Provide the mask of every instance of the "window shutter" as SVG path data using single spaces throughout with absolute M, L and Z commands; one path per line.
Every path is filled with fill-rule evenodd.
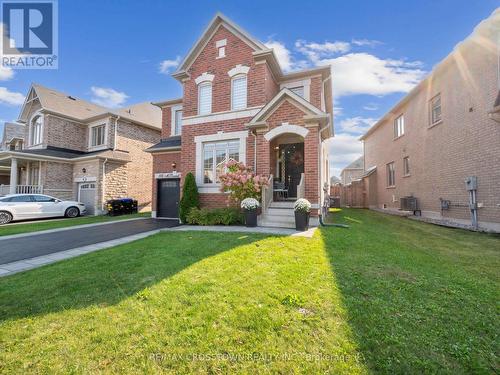
M 247 107 L 247 79 L 246 75 L 236 77 L 232 81 L 232 109 L 242 109 Z
M 199 88 L 199 114 L 210 114 L 212 111 L 212 85 L 210 84 L 202 84 Z

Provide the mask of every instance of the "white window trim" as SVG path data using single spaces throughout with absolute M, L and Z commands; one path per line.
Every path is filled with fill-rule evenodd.
M 247 109 L 248 105 L 248 77 L 246 73 L 240 73 L 242 74 L 233 75 L 231 79 L 231 93 L 230 97 L 231 109 L 232 111 L 245 110 Z M 236 108 L 238 109 L 233 108 L 233 82 L 236 78 L 237 79 L 241 77 L 245 77 L 246 79 L 246 88 L 245 86 L 246 92 L 246 99 L 245 106 L 241 108 Z
M 108 143 L 109 121 L 107 120 L 103 122 L 102 120 L 100 121 L 91 123 L 88 127 L 89 128 L 88 133 L 88 149 L 92 151 L 95 151 L 109 148 Z M 104 141 L 103 145 L 96 146 L 92 146 L 91 144 L 92 140 L 92 129 L 95 127 L 101 126 L 104 125 L 105 127 Z
M 213 86 L 211 80 L 210 82 L 206 81 L 202 81 L 198 86 L 198 113 L 200 116 L 204 116 L 209 115 L 212 113 L 213 107 L 212 109 L 213 95 Z M 210 111 L 207 113 L 200 114 L 200 108 L 201 110 L 200 101 L 201 97 L 200 92 L 201 87 L 206 85 L 206 86 L 210 85 L 211 89 L 210 100 Z
M 239 139 L 239 158 L 244 164 L 246 161 L 246 139 L 248 136 L 248 131 L 239 131 L 237 132 L 228 132 L 226 133 L 222 132 L 214 134 L 198 136 L 194 137 L 194 141 L 196 145 L 196 180 L 198 187 L 199 193 L 220 193 L 220 184 L 213 183 L 209 184 L 205 184 L 203 178 L 203 143 Z
M 405 120 L 404 113 L 401 113 L 400 115 L 394 118 L 393 125 L 393 129 L 394 135 L 393 133 L 394 140 L 399 138 L 405 135 Z M 402 130 L 401 134 L 397 134 L 399 133 L 399 129 L 397 126 L 397 121 L 400 119 L 402 119 L 402 123 L 401 130 Z
M 280 85 L 280 89 L 286 88 L 291 89 L 296 87 L 303 86 L 304 88 L 304 99 L 308 101 L 309 103 L 310 99 L 310 93 L 311 79 L 307 79 L 303 80 L 293 81 L 283 83 Z
M 264 106 L 259 106 L 257 107 L 252 107 L 244 109 L 238 110 L 225 111 L 208 114 L 191 116 L 187 117 L 183 117 L 182 126 L 194 125 L 201 124 L 209 122 L 220 121 L 233 120 L 242 118 L 251 117 L 255 116 Z
M 215 76 L 212 74 L 207 73 L 209 72 L 205 72 L 203 73 L 195 79 L 195 83 L 198 85 L 204 82 L 213 82 Z
M 176 111 L 181 111 L 183 110 L 183 106 L 181 105 L 176 105 L 171 107 L 171 136 L 181 135 L 182 131 L 182 118 L 181 121 L 181 133 L 177 134 L 175 132 L 175 115 Z
M 250 69 L 250 67 L 239 64 L 235 66 L 235 67 L 228 71 L 228 73 L 229 77 L 233 78 L 234 76 L 242 74 L 247 75 Z
M 435 95 L 429 100 L 429 127 L 432 127 L 439 124 L 443 121 L 443 116 L 442 101 L 441 92 L 440 92 Z M 433 121 L 433 104 L 436 99 L 439 97 L 440 101 L 440 107 L 441 111 L 440 115 L 440 119 L 434 122 Z
M 290 133 L 298 135 L 305 139 L 305 138 L 309 132 L 309 130 L 302 126 L 295 125 L 291 125 L 287 123 L 282 123 L 281 125 L 276 127 L 269 131 L 264 135 L 264 138 L 268 141 L 270 141 L 280 135 Z
M 38 148 L 42 147 L 43 143 L 44 136 L 45 118 L 42 112 L 38 111 L 33 114 L 29 120 L 28 137 L 28 146 L 34 148 Z M 41 133 L 40 142 L 35 144 L 32 143 L 32 135 L 33 123 L 32 125 L 33 119 L 38 116 L 40 116 L 41 120 Z

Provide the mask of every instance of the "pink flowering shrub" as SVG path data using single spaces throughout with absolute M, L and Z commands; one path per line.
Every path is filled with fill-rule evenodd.
M 256 175 L 252 173 L 250 168 L 247 167 L 242 163 L 230 160 L 226 165 L 227 172 L 220 176 L 221 188 L 221 192 L 229 192 L 229 200 L 238 204 L 245 198 L 254 198 L 260 201 L 262 189 L 263 187 L 268 185 L 267 179 L 263 176 Z

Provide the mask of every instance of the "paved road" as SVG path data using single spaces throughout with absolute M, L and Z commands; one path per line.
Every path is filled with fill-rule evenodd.
M 58 232 L 42 234 L 27 234 L 23 237 L 10 239 L 0 239 L 0 264 L 3 264 L 49 254 L 116 239 L 157 229 L 177 226 L 178 222 L 171 220 L 166 220 L 144 219 L 112 223 L 84 228 L 71 229 Z

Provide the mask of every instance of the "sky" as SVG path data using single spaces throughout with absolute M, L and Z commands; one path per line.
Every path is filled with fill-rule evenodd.
M 361 1 L 357 0 L 301 1 L 193 1 L 59 0 L 59 68 L 55 70 L 11 70 L 0 67 L 0 123 L 16 119 L 31 83 L 36 82 L 59 91 L 109 107 L 118 107 L 146 101 L 159 101 L 182 96 L 181 85 L 169 75 L 198 38 L 217 11 L 223 13 L 255 37 L 274 49 L 285 72 L 322 65 L 332 65 L 335 137 L 329 141 L 331 173 L 338 176 L 343 168 L 362 154 L 362 144 L 357 139 L 392 107 L 438 63 L 451 52 L 454 46 L 470 34 L 478 23 L 489 16 L 500 4 L 500 0 L 429 0 L 411 1 L 393 0 Z

